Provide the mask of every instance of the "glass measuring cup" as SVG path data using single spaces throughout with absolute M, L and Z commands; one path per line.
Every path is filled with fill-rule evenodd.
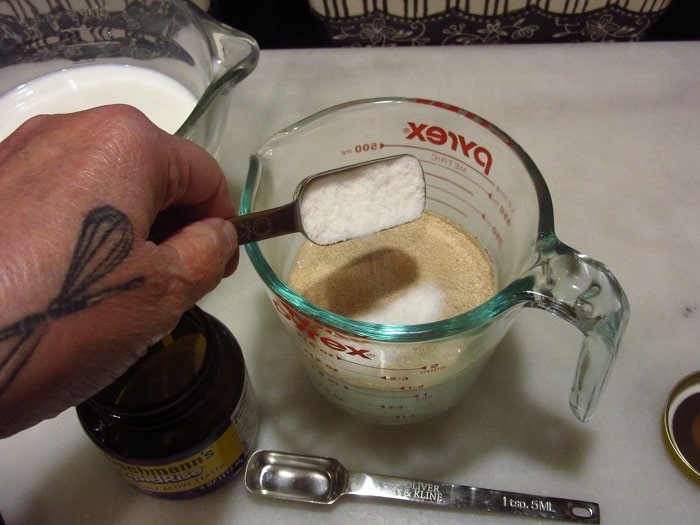
M 141 68 L 160 73 L 178 83 L 193 96 L 193 108 L 186 114 L 176 133 L 198 143 L 213 154 L 217 154 L 229 111 L 231 89 L 255 68 L 259 53 L 256 42 L 248 36 L 216 21 L 187 0 L 70 0 L 63 2 L 46 2 L 39 0 L 0 0 L 0 96 L 19 90 L 27 83 L 38 77 L 60 71 L 75 71 L 79 66 L 117 65 Z M 27 100 L 19 100 L 11 110 L 20 123 L 26 119 L 23 113 Z M 5 113 L 2 118 L 11 119 L 14 115 Z
M 497 281 L 497 294 L 478 307 L 445 320 L 417 325 L 388 325 L 355 321 L 318 307 L 297 294 L 285 282 L 303 239 L 297 235 L 246 245 L 251 260 L 266 286 L 276 312 L 295 340 L 310 378 L 321 393 L 336 405 L 360 417 L 383 423 L 415 422 L 439 414 L 464 396 L 523 306 L 546 310 L 577 326 L 585 334 L 569 399 L 575 417 L 586 422 L 594 412 L 626 326 L 629 310 L 625 294 L 608 267 L 563 244 L 554 233 L 552 202 L 544 179 L 526 152 L 497 127 L 468 111 L 438 102 L 420 99 L 390 98 L 350 102 L 317 113 L 272 136 L 251 159 L 249 174 L 241 200 L 242 214 L 279 205 L 306 174 L 391 155 L 409 153 L 420 159 L 427 179 L 427 208 L 455 222 L 474 235 L 492 259 Z

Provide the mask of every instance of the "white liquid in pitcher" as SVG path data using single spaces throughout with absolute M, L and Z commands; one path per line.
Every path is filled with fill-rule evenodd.
M 153 122 L 163 130 L 173 134 L 179 128 L 196 104 L 196 97 L 182 85 L 170 77 L 150 69 L 133 66 L 110 64 L 80 66 L 62 70 L 39 77 L 17 87 L 0 97 L 0 140 L 4 139 L 29 118 L 41 114 L 69 113 L 109 104 L 120 103 L 131 105 L 139 109 Z

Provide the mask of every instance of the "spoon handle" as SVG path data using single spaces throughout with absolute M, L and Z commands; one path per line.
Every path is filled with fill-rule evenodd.
M 378 497 L 455 508 L 468 508 L 503 514 L 542 519 L 548 519 L 578 523 L 600 523 L 600 511 L 597 503 L 542 496 L 436 482 L 406 479 L 380 475 L 350 472 L 347 489 L 344 493 L 350 495 Z
M 290 203 L 273 209 L 261 211 L 234 217 L 227 220 L 235 226 L 238 236 L 239 245 L 259 241 L 278 236 L 301 231 L 298 217 L 297 200 Z

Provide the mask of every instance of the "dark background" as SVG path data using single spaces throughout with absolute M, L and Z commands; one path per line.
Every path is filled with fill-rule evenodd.
M 331 45 L 318 21 L 311 12 L 305 0 L 212 0 L 210 14 L 227 24 L 252 36 L 257 40 L 261 48 L 293 48 L 326 47 Z M 669 8 L 648 32 L 645 40 L 700 40 L 700 0 L 674 0 Z

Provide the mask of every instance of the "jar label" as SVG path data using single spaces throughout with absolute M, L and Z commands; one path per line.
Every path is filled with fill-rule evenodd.
M 125 480 L 137 489 L 145 493 L 166 498 L 189 498 L 212 490 L 240 470 L 256 440 L 259 423 L 257 407 L 246 373 L 242 395 L 229 421 L 221 433 L 215 436 L 212 442 L 203 446 L 198 452 L 163 458 L 162 463 L 144 463 L 128 462 L 110 457 Z
M 214 487 L 239 468 L 244 460 L 243 449 L 234 427 L 229 424 L 223 433 L 212 443 L 196 454 L 168 463 L 144 465 L 126 462 L 111 458 L 125 480 L 136 488 L 149 494 L 167 496 L 192 496 L 199 492 L 205 491 Z
M 244 384 L 240 399 L 232 415 L 233 424 L 237 431 L 238 436 L 242 445 L 246 452 L 253 448 L 256 441 L 259 427 L 259 415 L 258 408 L 249 378 L 246 371 L 244 379 Z

